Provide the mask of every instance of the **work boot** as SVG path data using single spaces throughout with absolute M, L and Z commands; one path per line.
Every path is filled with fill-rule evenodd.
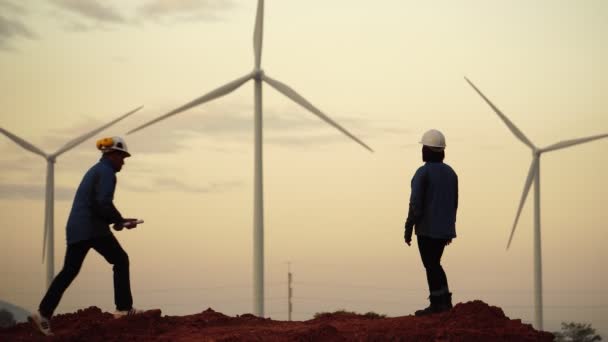
M 442 304 L 443 299 L 443 295 L 431 295 L 430 297 L 429 295 L 430 302 L 430 306 L 424 309 L 415 311 L 415 316 L 424 316 L 443 311 L 445 311 Z
M 38 311 L 27 317 L 28 321 L 44 335 L 47 336 L 53 336 L 51 329 L 50 323 L 50 319 L 44 316 Z

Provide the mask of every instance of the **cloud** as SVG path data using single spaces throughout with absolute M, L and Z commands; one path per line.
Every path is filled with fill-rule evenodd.
M 130 117 L 84 142 L 73 151 L 69 151 L 70 157 L 59 156 L 60 164 L 77 163 L 76 159 L 85 158 L 95 152 L 94 141 L 105 136 L 119 135 L 123 136 L 134 155 L 146 154 L 150 155 L 169 154 L 189 150 L 191 142 L 196 140 L 205 144 L 197 144 L 198 148 L 219 153 L 239 153 L 243 150 L 233 147 L 241 145 L 250 146 L 253 142 L 253 105 L 231 102 L 224 102 L 195 108 L 148 127 L 130 135 L 123 133 L 156 118 L 166 110 L 145 110 Z M 288 147 L 324 146 L 330 144 L 356 144 L 352 140 L 314 115 L 304 110 L 285 109 L 273 107 L 264 108 L 264 143 L 268 145 Z M 369 139 L 392 139 L 396 136 L 409 134 L 408 128 L 400 129 L 402 122 L 377 122 L 361 117 L 332 116 L 333 119 L 367 144 Z M 50 131 L 40 139 L 32 140 L 18 132 L 13 132 L 49 153 L 54 152 L 68 141 L 105 123 L 98 119 L 86 118 L 70 126 Z M 11 146 L 11 154 L 16 150 L 8 140 L 7 147 Z
M 12 200 L 16 199 L 39 200 L 45 200 L 45 185 L 19 184 L 10 184 L 0 183 L 0 199 L 5 199 Z M 62 201 L 71 201 L 74 195 L 75 189 L 66 187 L 55 186 L 54 195 L 55 200 Z
M 34 155 L 24 150 L 23 149 L 24 154 L 19 151 L 20 156 L 15 158 L 7 158 L 7 153 L 4 149 L 1 151 L 4 157 L 3 160 L 0 160 L 0 169 L 2 169 L 4 174 L 12 173 L 17 174 L 22 174 L 25 172 L 31 171 L 32 167 L 37 167 L 35 165 L 44 166 L 46 162 L 40 156 Z
M 87 18 L 102 22 L 120 23 L 124 23 L 125 21 L 124 17 L 115 9 L 97 0 L 50 0 L 56 5 L 62 8 Z
M 152 181 L 154 185 L 150 187 L 127 184 L 123 182 L 118 186 L 122 189 L 141 193 L 149 193 L 163 191 L 172 191 L 186 193 L 208 194 L 225 192 L 235 188 L 241 187 L 244 183 L 237 181 L 215 182 L 202 186 L 192 185 L 169 178 L 158 178 Z M 45 200 L 45 186 L 40 184 L 16 184 L 0 183 L 0 200 L 14 200 L 18 199 L 33 200 Z M 55 201 L 73 201 L 76 188 L 70 187 L 63 187 L 55 185 L 54 194 Z
M 269 137 L 265 137 L 265 143 L 286 147 L 298 147 L 321 146 L 333 143 L 338 143 L 352 140 L 339 132 L 335 134 L 326 134 L 322 135 L 318 134 L 314 135 L 309 134 L 303 135 L 282 135 Z
M 58 18 L 65 29 L 69 31 L 82 32 L 102 28 L 103 26 L 92 24 L 91 20 L 98 24 L 131 24 L 149 21 L 158 21 L 166 18 L 176 22 L 198 20 L 205 21 L 221 19 L 220 13 L 234 7 L 234 2 L 230 0 L 146 0 L 138 8 L 127 2 L 115 2 L 116 4 L 121 3 L 121 7 L 109 5 L 108 1 L 96 0 L 50 0 L 52 4 L 77 16 L 78 17 L 66 17 L 58 12 Z M 78 20 L 80 19 L 88 20 L 89 22 Z
M 152 187 L 141 186 L 129 184 L 122 184 L 121 187 L 134 192 L 145 192 L 174 191 L 186 193 L 218 193 L 227 191 L 241 186 L 245 183 L 238 181 L 231 181 L 211 183 L 205 186 L 197 186 L 188 184 L 172 178 L 156 178 L 153 182 L 154 186 Z
M 10 19 L 0 15 L 0 49 L 7 50 L 12 49 L 9 43 L 9 40 L 20 38 L 32 39 L 36 39 L 37 35 L 30 30 L 23 22 L 18 19 Z
M 27 14 L 28 11 L 22 5 L 18 4 L 5 0 L 0 0 L 0 10 L 5 10 L 10 12 L 13 14 L 22 15 Z
M 201 187 L 189 185 L 172 178 L 157 178 L 155 181 L 156 185 L 161 188 L 172 189 L 183 192 L 202 193 L 213 193 L 222 192 L 227 190 L 233 188 L 243 185 L 243 183 L 238 181 L 226 182 L 211 183 L 206 186 Z
M 223 105 L 212 105 L 204 109 L 194 109 L 153 125 L 126 137 L 133 140 L 138 153 L 170 153 L 187 148 L 186 143 L 189 139 L 195 138 L 249 145 L 252 143 L 253 129 L 253 115 L 251 106 L 232 104 L 227 106 Z M 264 112 L 264 142 L 267 144 L 292 147 L 297 146 L 305 146 L 344 142 L 348 143 L 349 138 L 313 115 L 306 112 L 295 112 L 266 108 Z M 337 122 L 358 137 L 362 139 L 368 136 L 363 134 L 371 125 L 365 120 L 355 118 L 333 117 Z M 156 114 L 140 121 L 134 128 L 160 116 Z
M 80 33 L 82 32 L 86 32 L 91 30 L 95 28 L 94 27 L 89 25 L 87 25 L 79 21 L 70 21 L 62 25 L 63 29 L 72 32 Z
M 162 17 L 176 17 L 187 20 L 215 20 L 219 19 L 218 12 L 224 11 L 234 7 L 234 2 L 230 0 L 152 0 L 139 7 L 138 12 L 143 18 L 157 20 Z
M 79 122 L 68 127 L 53 129 L 42 136 L 34 137 L 26 136 L 27 132 L 6 130 L 37 147 L 47 154 L 51 154 L 56 152 L 68 143 L 77 138 L 103 125 L 107 124 L 110 119 L 103 121 L 97 119 L 87 118 L 83 120 L 79 120 Z M 72 148 L 77 149 L 81 146 L 85 146 L 89 148 L 94 147 L 97 139 L 111 135 L 116 135 L 117 126 L 121 124 L 120 122 L 114 125 L 109 127 L 77 145 Z M 6 139 L 8 146 L 17 145 L 17 144 L 0 133 L 0 139 Z M 25 153 L 32 153 L 24 150 Z M 71 149 L 66 152 L 71 151 Z

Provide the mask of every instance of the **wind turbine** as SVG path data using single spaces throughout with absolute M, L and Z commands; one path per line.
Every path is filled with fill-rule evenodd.
M 542 264 L 541 241 L 540 212 L 540 158 L 543 153 L 561 149 L 603 138 L 608 137 L 608 134 L 595 135 L 583 138 L 562 141 L 543 148 L 538 148 L 495 106 L 466 76 L 465 79 L 473 89 L 477 92 L 502 120 L 516 137 L 532 150 L 532 162 L 530 166 L 517 212 L 509 238 L 507 248 L 509 248 L 524 204 L 532 184 L 534 181 L 534 238 L 533 242 L 534 250 L 534 283 L 535 305 L 535 325 L 537 329 L 543 330 L 543 310 L 542 287 Z
M 371 148 L 327 116 L 289 86 L 274 79 L 265 74 L 261 67 L 263 32 L 264 0 L 258 0 L 253 40 L 255 61 L 253 71 L 241 77 L 215 89 L 202 96 L 195 99 L 190 102 L 128 132 L 127 134 L 131 134 L 157 122 L 204 103 L 228 94 L 240 87 L 250 79 L 254 80 L 254 104 L 255 109 L 254 124 L 254 225 L 253 250 L 254 254 L 253 267 L 253 285 L 254 315 L 264 317 L 264 281 L 263 212 L 263 188 L 262 165 L 262 81 L 266 83 L 287 97 L 311 112 L 355 141 L 373 153 Z
M 0 132 L 28 151 L 39 155 L 46 159 L 47 163 L 45 206 L 45 214 L 43 240 L 42 262 L 45 262 L 45 255 L 46 253 L 47 273 L 47 288 L 49 287 L 54 277 L 54 166 L 57 157 L 80 144 L 91 137 L 108 127 L 122 120 L 128 116 L 140 110 L 142 106 L 133 110 L 102 126 L 78 137 L 68 142 L 54 153 L 47 154 L 37 147 L 8 131 L 0 127 Z

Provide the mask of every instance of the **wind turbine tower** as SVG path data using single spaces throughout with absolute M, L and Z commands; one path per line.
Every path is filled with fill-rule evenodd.
M 235 90 L 252 78 L 254 82 L 254 211 L 253 224 L 254 228 L 253 249 L 253 290 L 254 306 L 253 311 L 256 316 L 264 317 L 264 253 L 263 196 L 262 158 L 262 83 L 265 82 L 273 88 L 314 114 L 352 139 L 368 150 L 373 152 L 371 148 L 327 116 L 287 85 L 269 77 L 261 68 L 263 32 L 264 0 L 258 0 L 253 40 L 254 50 L 254 67 L 253 71 L 214 90 L 194 100 L 126 133 L 131 134 L 157 122 L 196 106 L 228 94 Z
M 540 219 L 540 158 L 543 153 L 561 149 L 603 138 L 608 137 L 608 134 L 603 134 L 563 141 L 541 148 L 537 147 L 494 105 L 466 76 L 465 79 L 469 84 L 485 101 L 494 111 L 507 126 L 515 136 L 532 150 L 532 162 L 529 169 L 517 212 L 509 238 L 507 245 L 507 250 L 510 246 L 524 204 L 532 184 L 534 182 L 534 236 L 533 240 L 534 260 L 534 295 L 535 301 L 534 305 L 535 311 L 534 324 L 537 329 L 543 330 L 543 301 L 542 278 L 541 226 Z

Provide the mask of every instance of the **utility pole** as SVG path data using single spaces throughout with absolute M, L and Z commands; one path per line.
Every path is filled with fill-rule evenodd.
M 292 288 L 292 274 L 290 270 L 290 264 L 288 261 L 288 321 L 292 321 L 292 308 L 293 310 L 292 301 L 292 297 L 293 293 Z

